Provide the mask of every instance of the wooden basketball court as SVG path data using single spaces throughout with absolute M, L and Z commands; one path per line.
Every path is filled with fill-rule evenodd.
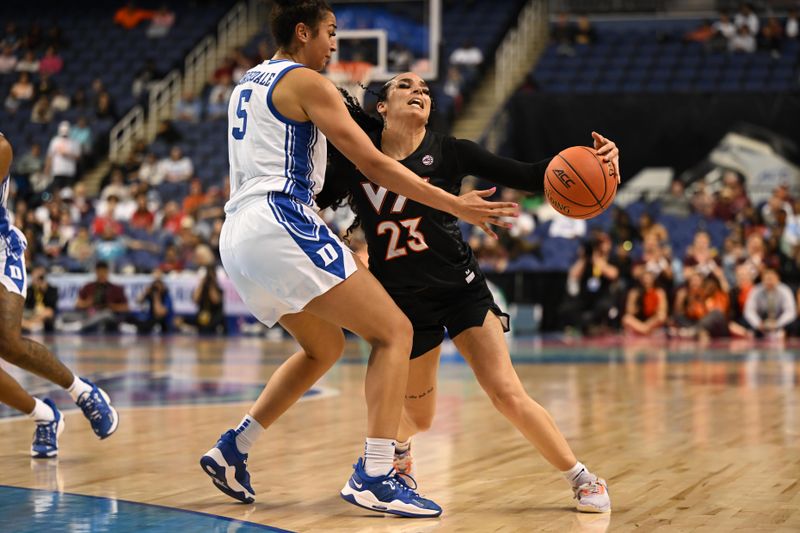
M 199 456 L 212 446 L 221 432 L 237 423 L 272 371 L 293 349 L 292 343 L 243 338 L 223 339 L 61 336 L 47 341 L 67 364 L 108 390 L 121 415 L 119 431 L 107 441 L 98 441 L 66 395 L 20 371 L 13 374 L 36 395 L 51 394 L 65 412 L 66 425 L 58 461 L 33 461 L 28 457 L 33 424 L 0 407 L 0 458 L 3 464 L 0 505 L 0 530 L 19 531 L 147 531 L 182 528 L 184 532 L 281 530 L 300 531 L 800 531 L 800 365 L 797 345 L 724 344 L 707 347 L 614 339 L 589 342 L 535 341 L 516 342 L 511 349 L 527 390 L 550 411 L 584 464 L 608 479 L 614 509 L 611 515 L 576 514 L 567 484 L 493 408 L 457 354 L 445 351 L 441 368 L 438 413 L 432 430 L 414 440 L 415 464 L 421 490 L 445 508 L 440 519 L 408 520 L 363 511 L 340 500 L 338 493 L 363 447 L 366 413 L 363 397 L 364 352 L 356 342 L 349 343 L 345 358 L 262 439 L 250 455 L 249 466 L 258 500 L 252 505 L 237 504 L 216 490 L 198 465 Z

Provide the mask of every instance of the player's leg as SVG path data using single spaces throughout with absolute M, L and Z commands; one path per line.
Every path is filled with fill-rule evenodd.
M 107 394 L 92 383 L 75 375 L 43 345 L 21 335 L 21 326 L 24 303 L 22 295 L 10 292 L 4 284 L 0 284 L 0 357 L 12 364 L 37 375 L 67 390 L 79 406 L 90 423 L 95 434 L 102 439 L 107 438 L 116 430 L 118 423 L 118 415 L 111 405 Z M 24 264 L 20 261 L 20 268 L 24 268 Z
M 340 493 L 347 502 L 372 510 L 410 517 L 439 516 L 443 510 L 435 503 L 420 496 L 400 478 L 391 477 L 397 431 L 399 426 L 407 380 L 412 337 L 411 324 L 384 289 L 358 260 L 358 270 L 346 280 L 307 305 L 305 310 L 357 334 L 370 344 L 372 348 L 365 380 L 365 391 L 368 413 L 368 429 L 364 458 L 357 461 L 354 472 Z
M 344 346 L 344 336 L 341 328 L 307 312 L 282 316 L 280 323 L 300 343 L 301 349 L 286 360 L 270 378 L 264 389 L 237 428 L 229 430 L 221 436 L 216 445 L 201 458 L 201 465 L 219 490 L 232 497 L 246 503 L 254 501 L 254 493 L 246 466 L 249 450 L 262 433 L 304 394 L 340 357 Z
M 437 378 L 441 348 L 438 346 L 418 357 L 412 358 L 409 365 L 408 379 L 404 402 L 395 451 L 394 466 L 397 472 L 408 475 L 412 475 L 413 461 L 411 451 L 411 438 L 418 433 L 426 431 L 430 428 L 435 414 L 437 391 Z
M 544 458 L 565 475 L 575 491 L 580 510 L 603 512 L 611 509 L 605 482 L 590 473 L 577 460 L 568 444 L 548 412 L 527 394 L 512 364 L 501 322 L 492 311 L 488 311 L 482 326 L 469 328 L 455 335 L 453 340 L 456 346 L 473 370 L 479 383 L 499 411 L 534 445 Z

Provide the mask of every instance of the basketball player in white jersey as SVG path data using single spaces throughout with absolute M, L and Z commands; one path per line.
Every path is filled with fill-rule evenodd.
M 518 213 L 515 203 L 489 204 L 480 197 L 491 195 L 492 190 L 456 197 L 429 184 L 376 149 L 364 132 L 352 121 L 336 88 L 319 73 L 335 49 L 336 19 L 327 0 L 278 0 L 273 10 L 270 24 L 279 49 L 274 58 L 249 70 L 234 90 L 229 105 L 229 148 L 231 191 L 220 241 L 221 260 L 236 289 L 254 315 L 269 327 L 278 321 L 302 346 L 275 372 L 237 430 L 228 430 L 200 462 L 219 490 L 240 501 L 252 502 L 254 495 L 246 468 L 247 453 L 255 440 L 333 365 L 343 351 L 343 327 L 359 335 L 373 346 L 365 382 L 368 424 L 364 458 L 358 458 L 354 472 L 340 494 L 346 501 L 372 510 L 404 516 L 438 516 L 443 510 L 432 501 L 421 497 L 393 470 L 394 445 L 405 391 L 412 332 L 410 323 L 375 279 L 318 217 L 314 196 L 323 186 L 326 158 L 326 137 L 374 182 L 408 198 L 450 213 L 487 230 L 500 217 Z
M 109 437 L 118 427 L 118 415 L 109 402 L 108 395 L 91 382 L 74 374 L 43 345 L 21 336 L 23 310 L 27 289 L 27 280 L 24 253 L 27 244 L 22 232 L 11 224 L 11 216 L 6 206 L 10 187 L 9 171 L 13 157 L 12 146 L 0 132 L 0 236 L 0 357 L 12 364 L 53 382 L 68 391 L 89 421 L 96 435 L 102 439 Z M 58 437 L 65 427 L 61 413 L 50 399 L 41 400 L 30 395 L 4 370 L 0 368 L 0 401 L 29 416 L 37 424 L 30 454 L 35 458 L 52 458 L 58 456 Z

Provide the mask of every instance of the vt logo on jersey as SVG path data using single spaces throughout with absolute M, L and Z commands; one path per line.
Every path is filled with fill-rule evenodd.
M 408 255 L 408 248 L 413 252 L 423 252 L 429 248 L 422 233 L 417 230 L 422 218 L 416 217 L 397 221 L 389 220 L 382 221 L 377 225 L 376 232 L 378 236 L 389 233 L 389 241 L 385 261 Z M 389 191 L 385 187 L 380 187 L 368 181 L 360 183 L 370 203 L 379 216 Z M 395 214 L 403 212 L 408 199 L 402 195 L 398 195 L 389 212 Z M 400 244 L 404 228 L 409 233 L 405 245 Z M 427 182 L 431 178 L 421 177 Z
M 361 184 L 370 203 L 377 213 L 380 214 L 385 200 L 389 192 L 386 188 L 378 186 L 368 181 L 366 181 L 361 183 Z M 390 213 L 401 213 L 404 209 L 407 202 L 407 198 L 401 195 L 398 195 L 391 209 Z M 431 179 L 428 177 L 422 177 L 422 179 L 427 182 Z

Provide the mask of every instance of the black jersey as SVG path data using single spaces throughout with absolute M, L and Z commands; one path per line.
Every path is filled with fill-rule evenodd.
M 351 164 L 343 160 L 331 164 L 326 175 L 325 187 L 317 199 L 320 206 L 325 207 L 330 203 L 328 199 L 344 186 L 351 193 L 368 245 L 370 270 L 387 289 L 460 288 L 484 279 L 471 248 L 463 239 L 457 219 L 451 215 L 407 199 L 372 183 Z M 428 130 L 418 149 L 400 163 L 428 182 L 455 195 L 459 194 L 463 177 L 471 174 L 487 178 L 493 182 L 532 192 L 542 191 L 544 171 L 549 159 L 532 165 L 496 156 L 472 142 L 445 136 Z M 381 131 L 376 131 L 369 136 L 380 150 L 381 144 Z

